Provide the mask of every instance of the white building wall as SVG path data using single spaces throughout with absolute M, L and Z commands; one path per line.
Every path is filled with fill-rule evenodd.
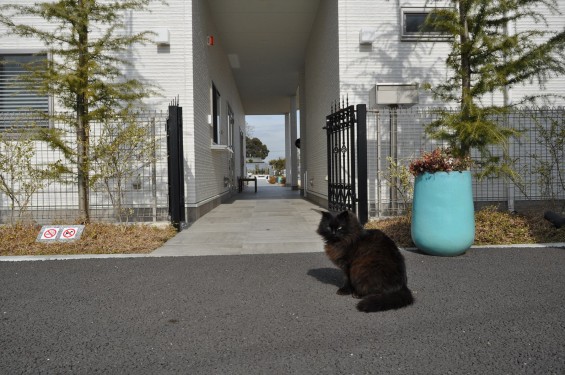
M 245 117 L 226 54 L 223 50 L 221 40 L 216 39 L 215 46 L 207 46 L 207 35 L 214 35 L 215 27 L 208 11 L 206 0 L 169 0 L 166 5 L 159 2 L 152 3 L 148 12 L 133 12 L 125 14 L 128 30 L 134 33 L 148 30 L 167 29 L 170 34 L 170 45 L 145 44 L 132 47 L 125 56 L 133 63 L 126 71 L 132 77 L 141 79 L 158 87 L 161 95 L 146 99 L 146 109 L 166 111 L 169 103 L 177 96 L 183 111 L 183 138 L 185 165 L 185 201 L 187 208 L 196 208 L 218 199 L 234 190 L 241 160 L 242 151 L 239 140 L 240 131 L 245 134 Z M 233 152 L 211 150 L 212 132 L 209 120 L 211 113 L 211 87 L 213 81 L 221 94 L 221 144 L 233 144 Z M 0 52 L 35 52 L 44 47 L 39 41 L 5 36 L 0 38 Z M 228 102 L 234 113 L 233 142 L 228 142 L 227 110 Z M 40 19 L 24 20 L 37 26 L 51 27 Z M 9 0 L 0 0 L 0 4 L 7 4 Z M 31 4 L 35 0 L 21 0 Z M 74 205 L 67 200 L 64 205 Z M 56 196 L 51 204 L 56 204 Z M 55 110 L 62 109 L 55 105 Z
M 125 56 L 133 65 L 126 68 L 126 74 L 155 86 L 159 91 L 160 95 L 145 99 L 143 110 L 166 111 L 169 102 L 174 98 L 179 97 L 185 113 L 192 113 L 193 102 L 192 97 L 192 8 L 190 2 L 179 0 L 170 0 L 167 6 L 156 2 L 150 6 L 149 11 L 125 13 L 126 32 L 134 33 L 153 30 L 157 28 L 167 28 L 170 32 L 170 46 L 159 46 L 151 42 L 144 45 L 138 44 L 131 47 Z M 78 208 L 78 195 L 71 192 L 70 185 L 53 184 L 34 196 L 32 207 L 67 209 Z M 0 53 L 20 53 L 37 52 L 45 48 L 39 40 L 3 35 L 4 30 L 0 25 Z M 44 163 L 57 161 L 62 156 L 47 149 L 45 145 L 38 145 L 36 159 Z M 46 30 L 51 30 L 55 27 L 39 17 L 18 18 L 21 23 L 27 23 Z M 193 118 L 185 115 L 184 136 L 184 144 L 195 143 L 192 128 Z M 136 192 L 132 199 L 140 205 L 149 204 L 152 200 L 151 196 L 144 197 Z M 91 205 L 101 204 L 104 199 L 102 195 L 91 191 Z M 56 98 L 53 98 L 53 110 L 60 111 L 65 109 L 58 105 Z M 194 157 L 193 152 L 187 152 L 185 156 L 189 166 Z M 159 175 L 166 175 L 166 165 L 159 163 Z M 33 4 L 36 0 L 19 0 L 18 4 Z M 9 201 L 2 201 L 0 208 L 8 206 Z M 92 38 L 98 37 L 97 31 L 93 27 Z M 7 0 L 0 0 L 0 5 L 14 2 Z M 190 183 L 187 179 L 186 191 L 191 192 Z M 157 133 L 161 134 L 165 129 L 157 129 Z M 66 191 L 71 193 L 61 194 L 60 191 Z M 158 124 L 164 127 L 164 123 L 159 121 Z M 96 133 L 97 129 L 92 129 L 92 134 Z M 185 149 L 192 150 L 193 146 Z M 160 150 L 161 154 L 167 150 Z
M 301 171 L 307 175 L 307 181 L 303 181 L 303 186 L 309 199 L 318 199 L 327 200 L 327 154 L 326 147 L 327 137 L 324 129 L 326 116 L 330 113 L 331 107 L 339 98 L 339 67 L 338 14 L 338 0 L 325 0 L 320 2 L 319 9 L 308 45 L 306 55 L 303 89 L 304 95 L 299 98 L 306 103 L 301 106 L 301 132 Z
M 237 183 L 237 178 L 239 174 L 240 156 L 239 134 L 241 130 L 245 135 L 245 116 L 226 53 L 222 47 L 222 41 L 217 37 L 216 28 L 205 0 L 193 0 L 193 31 L 194 39 L 193 43 L 194 63 L 194 102 L 193 125 L 195 134 L 194 153 L 195 161 L 193 171 L 196 182 L 194 195 L 188 196 L 187 207 L 196 207 L 214 200 L 230 192 Z M 235 115 L 234 138 L 234 152 L 212 149 L 212 126 L 211 122 L 212 106 L 211 97 L 212 83 L 220 93 L 220 121 L 222 132 L 220 136 L 220 144 L 227 145 L 228 141 L 227 116 L 229 104 Z M 216 35 L 213 46 L 207 45 L 207 38 L 211 35 Z M 232 168 L 235 167 L 235 180 L 231 180 L 234 175 Z
M 424 7 L 427 1 L 401 1 L 397 3 L 391 3 L 386 1 L 362 0 L 339 0 L 340 92 L 342 96 L 348 96 L 350 103 L 357 104 L 364 103 L 369 104 L 369 90 L 377 83 L 415 83 L 434 82 L 439 77 L 445 77 L 445 66 L 444 62 L 450 43 L 442 42 L 409 42 L 401 41 L 401 16 L 400 7 Z M 359 45 L 359 33 L 362 28 L 374 28 L 378 34 L 372 45 Z M 422 103 L 432 103 L 431 96 L 421 92 L 420 99 Z
M 340 97 L 348 99 L 350 105 L 366 104 L 369 110 L 374 106 L 369 100 L 369 91 L 378 83 L 387 83 L 422 84 L 428 82 L 433 83 L 446 76 L 445 59 L 449 49 L 449 42 L 409 42 L 401 40 L 401 7 L 424 7 L 427 1 L 401 1 L 394 4 L 386 1 L 356 0 L 339 0 L 339 45 Z M 388 191 L 386 184 L 379 187 L 379 180 L 376 171 L 385 165 L 390 149 L 381 145 L 388 146 L 390 141 L 389 124 L 379 124 L 378 128 L 375 113 L 367 112 L 367 142 L 368 188 L 369 201 L 373 204 L 379 191 L 386 196 Z M 360 45 L 359 40 L 359 32 L 364 28 L 376 29 L 376 37 L 372 45 Z M 420 90 L 419 99 L 421 104 L 439 105 L 430 94 Z M 384 127 L 387 131 L 380 133 L 379 147 L 377 147 L 377 130 Z M 416 139 L 403 139 L 409 144 L 413 144 L 420 138 Z M 402 126 L 399 126 L 399 138 L 401 138 Z
M 158 46 L 154 44 L 137 47 L 138 50 L 132 60 L 135 69 L 140 72 L 143 78 L 158 85 L 162 96 L 151 98 L 148 102 L 152 108 L 166 111 L 169 103 L 178 98 L 179 104 L 183 110 L 183 147 L 185 162 L 184 166 L 185 198 L 185 203 L 194 201 L 196 193 L 194 174 L 195 164 L 195 156 L 194 145 L 196 141 L 194 126 L 194 75 L 193 26 L 193 9 L 191 1 L 174 0 L 168 1 L 166 5 L 156 2 L 151 5 L 151 13 L 145 14 L 133 15 L 133 21 L 137 31 L 161 29 L 168 29 L 170 37 L 170 45 Z
M 339 62 L 340 98 L 348 98 L 350 104 L 367 104 L 370 109 L 369 91 L 377 83 L 429 83 L 434 84 L 446 79 L 448 72 L 445 61 L 450 49 L 450 42 L 401 41 L 401 7 L 425 7 L 427 2 L 423 0 L 400 1 L 394 4 L 383 0 L 339 0 Z M 379 159 L 380 168 L 386 169 L 386 157 L 390 156 L 389 141 L 389 123 L 376 124 L 376 115 L 369 113 L 367 121 L 368 127 L 368 147 L 369 199 L 374 201 L 377 188 L 376 165 Z M 398 123 L 398 146 L 403 153 L 404 148 L 418 152 L 418 145 L 422 136 L 411 128 Z M 540 86 L 534 82 L 511 88 L 511 98 L 515 103 L 525 96 L 540 94 Z M 545 84 L 545 91 L 549 94 L 565 95 L 565 76 L 550 78 Z M 378 34 L 372 45 L 359 45 L 359 31 L 364 28 L 374 28 Z M 565 15 L 551 15 L 547 13 L 548 29 L 560 31 L 565 23 Z M 419 89 L 419 103 L 425 105 L 455 105 L 455 103 L 443 103 L 433 99 L 430 93 Z M 503 103 L 502 93 L 496 93 L 482 99 L 485 105 Z M 513 26 L 519 30 L 535 29 L 541 27 L 532 21 Z M 556 99 L 544 104 L 565 105 L 564 99 Z M 388 186 L 382 185 L 380 191 L 384 194 L 388 194 Z M 379 147 L 377 147 L 377 129 L 380 129 Z M 565 3 L 560 2 L 561 11 L 564 12 Z M 448 3 L 433 2 L 437 7 Z
M 35 40 L 27 38 L 22 38 L 14 36 L 9 36 L 5 35 L 6 28 L 2 25 L 0 25 L 0 52 L 5 53 L 15 53 L 19 52 L 26 53 L 30 51 L 37 52 L 43 48 L 43 44 L 39 40 Z M 33 24 L 44 29 L 49 30 L 49 24 L 42 19 L 37 17 L 16 17 L 16 22 Z M 20 0 L 18 4 L 27 5 L 31 5 L 36 2 L 33 0 Z M 0 5 L 14 4 L 14 1 L 4 0 L 0 0 Z
M 436 83 L 448 76 L 445 61 L 450 48 L 450 42 L 441 42 L 401 41 L 401 7 L 418 7 L 423 8 L 430 3 L 425 0 L 402 0 L 396 3 L 380 0 L 339 0 L 339 39 L 340 93 L 344 96 L 348 95 L 351 103 L 368 103 L 368 93 L 374 83 Z M 565 2 L 559 2 L 561 15 L 551 15 L 546 11 L 549 30 L 561 31 L 565 22 Z M 539 94 L 539 87 L 535 82 L 515 87 L 511 90 L 515 102 L 527 95 Z M 363 28 L 373 28 L 377 30 L 377 38 L 373 44 L 368 46 L 359 44 L 359 31 Z M 545 92 L 561 94 L 565 93 L 565 77 L 549 79 Z M 445 104 L 433 100 L 428 92 L 420 90 L 420 104 Z M 531 21 L 514 26 L 520 30 L 538 29 L 543 26 Z M 483 99 L 485 104 L 502 103 L 502 94 L 496 94 Z M 449 2 L 434 2 L 434 6 L 447 6 Z M 565 103 L 562 98 L 557 104 Z
M 554 94 L 561 95 L 561 98 L 553 98 L 540 104 L 549 105 L 565 106 L 565 75 L 557 77 L 552 77 L 545 81 L 542 89 L 536 84 L 527 83 L 519 86 L 513 87 L 510 92 L 511 99 L 514 103 L 518 103 L 521 99 L 527 96 L 539 95 L 543 92 L 550 94 Z M 542 23 L 537 23 L 532 20 L 516 25 L 510 28 L 509 32 L 514 33 L 518 31 L 542 29 L 546 30 L 561 31 L 565 28 L 565 1 L 558 0 L 557 4 L 561 13 L 552 15 L 548 12 L 545 12 L 547 26 Z
M 154 43 L 140 44 L 133 46 L 125 56 L 133 65 L 127 69 L 127 74 L 132 77 L 139 78 L 146 82 L 157 86 L 162 96 L 156 96 L 147 100 L 146 104 L 152 109 L 159 110 L 165 110 L 168 103 L 175 97 L 179 96 L 184 102 L 191 97 L 192 77 L 191 70 L 192 49 L 191 28 L 192 16 L 189 2 L 178 0 L 170 0 L 167 6 L 157 2 L 152 4 L 147 12 L 136 12 L 124 14 L 126 21 L 126 32 L 134 33 L 154 30 L 158 28 L 167 28 L 170 32 L 170 46 L 158 46 Z M 39 40 L 2 35 L 4 30 L 0 25 L 0 52 L 9 53 L 33 51 L 39 51 L 45 47 Z M 28 17 L 17 20 L 51 31 L 54 27 L 41 18 Z M 17 4 L 34 4 L 36 0 L 19 0 Z M 0 5 L 14 3 L 9 0 L 0 0 Z M 93 37 L 99 36 L 93 28 Z M 59 106 L 55 106 L 55 110 L 61 110 Z

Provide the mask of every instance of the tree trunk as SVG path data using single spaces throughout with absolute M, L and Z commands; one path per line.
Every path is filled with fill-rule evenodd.
M 88 89 L 88 16 L 85 9 L 84 0 L 79 0 L 78 4 L 82 14 L 78 21 L 77 28 L 79 43 L 79 51 L 77 71 L 79 82 L 77 93 L 77 108 L 76 112 L 77 116 L 77 158 L 78 180 L 79 208 L 82 222 L 86 223 L 90 222 L 89 191 L 89 131 L 88 108 L 88 102 L 86 93 Z
M 461 120 L 468 122 L 471 118 L 472 102 L 473 100 L 471 94 L 471 62 L 470 64 L 472 46 L 469 45 L 468 14 L 468 9 L 466 4 L 462 4 L 463 1 L 459 1 L 459 14 L 461 30 L 460 35 L 461 57 Z M 460 148 L 461 156 L 470 156 L 470 146 L 466 141 L 461 141 Z

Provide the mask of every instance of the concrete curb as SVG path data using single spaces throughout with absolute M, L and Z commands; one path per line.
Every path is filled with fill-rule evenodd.
M 565 248 L 565 243 L 545 243 L 543 244 L 525 244 L 503 245 L 480 245 L 470 247 L 473 249 L 478 249 L 491 248 L 489 249 L 498 248 Z
M 63 260 L 73 260 L 96 259 L 109 259 L 132 258 L 142 258 L 147 257 L 152 255 L 150 254 L 74 254 L 70 255 L 36 255 L 8 256 L 0 256 L 0 262 L 8 262 L 31 261 Z
M 0 256 L 0 262 L 42 261 L 55 260 L 74 260 L 97 259 L 116 259 L 139 258 L 158 258 L 186 256 L 200 256 L 192 254 L 182 255 L 163 255 L 150 253 L 148 254 L 87 254 L 65 255 L 41 255 L 33 256 L 29 255 L 19 256 Z M 565 248 L 565 243 L 547 243 L 543 244 L 524 244 L 502 245 L 482 245 L 472 246 L 471 249 L 491 249 L 514 248 Z M 256 253 L 252 254 L 223 254 L 226 255 L 268 255 L 281 254 L 279 253 Z M 400 248 L 406 251 L 417 252 L 418 248 Z M 202 256 L 220 256 L 218 255 L 199 255 Z M 285 253 L 289 255 L 293 253 Z
M 497 245 L 474 245 L 469 249 L 492 249 L 513 248 L 565 248 L 565 243 L 543 243 L 537 244 L 519 244 Z M 419 249 L 415 247 L 411 247 L 407 248 L 400 248 L 407 251 L 415 252 L 419 252 Z

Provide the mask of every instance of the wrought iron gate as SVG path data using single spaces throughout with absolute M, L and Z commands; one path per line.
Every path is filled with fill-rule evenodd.
M 181 223 L 185 221 L 184 177 L 183 156 L 182 118 L 182 109 L 179 105 L 178 98 L 168 106 L 167 133 L 167 149 L 169 196 L 169 211 L 171 223 L 180 231 Z
M 366 126 L 366 105 L 362 104 L 355 106 L 351 105 L 340 109 L 339 105 L 332 109 L 332 113 L 326 117 L 328 172 L 328 210 L 333 211 L 351 210 L 356 213 L 361 223 L 365 224 L 368 219 L 367 174 L 367 149 Z

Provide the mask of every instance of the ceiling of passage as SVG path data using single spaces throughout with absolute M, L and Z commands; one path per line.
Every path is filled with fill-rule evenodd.
M 245 111 L 247 115 L 280 114 L 289 112 L 290 107 L 289 97 L 295 95 L 298 86 L 299 76 L 304 64 L 306 48 L 320 0 L 208 0 L 210 10 L 218 31 L 216 38 L 220 40 L 228 56 Z

